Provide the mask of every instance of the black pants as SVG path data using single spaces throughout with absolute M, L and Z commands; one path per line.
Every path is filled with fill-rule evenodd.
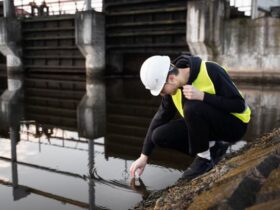
M 174 120 L 155 129 L 152 135 L 152 140 L 155 145 L 175 149 L 190 155 L 195 155 L 208 149 L 209 147 L 209 141 L 225 141 L 233 143 L 241 139 L 245 133 L 247 128 L 247 124 L 242 122 L 242 121 L 231 114 L 221 111 L 207 104 L 200 101 L 188 101 L 184 108 L 184 113 L 185 117 L 177 120 Z

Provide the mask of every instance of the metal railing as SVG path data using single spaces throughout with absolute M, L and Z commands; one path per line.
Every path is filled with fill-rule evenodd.
M 84 11 L 86 8 L 85 0 L 44 0 L 46 1 L 40 0 L 14 0 L 14 4 L 16 9 L 16 12 L 17 16 L 23 16 L 27 17 L 34 16 L 46 16 L 55 15 L 74 14 L 79 11 Z M 103 0 L 92 0 L 92 4 L 91 5 L 94 10 L 101 12 L 103 11 Z

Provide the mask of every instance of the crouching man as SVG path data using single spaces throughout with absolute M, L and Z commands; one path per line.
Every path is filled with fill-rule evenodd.
M 170 148 L 195 156 L 193 163 L 184 171 L 181 178 L 186 180 L 190 180 L 210 170 L 221 160 L 227 149 L 228 145 L 221 142 L 233 143 L 241 139 L 245 133 L 250 119 L 251 111 L 241 94 L 223 67 L 213 62 L 205 62 L 199 57 L 186 54 L 178 57 L 171 63 L 169 56 L 153 56 L 147 59 L 142 65 L 140 72 L 140 78 L 146 89 L 150 90 L 151 94 L 155 96 L 162 95 L 162 100 L 158 110 L 152 120 L 148 129 L 144 142 L 142 152 L 139 158 L 133 162 L 130 168 L 130 173 L 133 178 L 136 172 L 141 175 L 155 146 Z M 178 112 L 182 118 L 173 120 L 175 113 Z

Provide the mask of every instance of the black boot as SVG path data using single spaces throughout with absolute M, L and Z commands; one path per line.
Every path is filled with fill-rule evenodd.
M 214 146 L 210 148 L 210 152 L 211 158 L 212 159 L 214 164 L 216 165 L 220 160 L 222 160 L 225 155 L 227 150 L 229 146 L 229 143 L 225 142 L 217 141 Z
M 187 180 L 189 181 L 207 172 L 212 169 L 214 165 L 212 161 L 213 160 L 210 160 L 196 156 L 196 157 L 190 166 L 186 169 L 182 175 L 181 180 Z

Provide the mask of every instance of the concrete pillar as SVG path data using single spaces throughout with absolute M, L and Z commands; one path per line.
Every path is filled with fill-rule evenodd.
M 15 113 L 15 111 L 23 112 L 23 106 L 22 104 L 16 108 L 13 108 L 16 110 L 12 110 L 11 106 L 13 106 L 16 104 L 18 104 L 23 100 L 24 96 L 23 86 L 24 82 L 24 78 L 23 74 L 15 75 L 17 74 L 11 74 L 13 75 L 8 75 L 8 87 L 1 96 L 0 98 L 1 106 L 1 112 L 4 113 L 8 113 L 9 116 L 11 111 L 12 112 Z
M 1 18 L 0 21 L 0 49 L 1 53 L 5 55 L 7 58 L 7 66 L 8 74 L 12 72 L 17 73 L 22 71 L 22 62 L 21 57 L 22 53 L 21 44 L 21 33 L 19 33 L 21 30 L 21 22 L 16 19 L 5 18 Z
M 251 0 L 251 19 L 254 19 L 258 17 L 258 7 L 257 9 L 258 5 L 258 0 Z
M 102 79 L 102 75 L 104 71 L 105 67 L 105 23 L 104 14 L 91 10 L 89 11 L 81 12 L 77 14 L 76 19 L 76 43 L 82 53 L 86 59 L 86 94 L 81 101 L 77 109 L 78 123 L 79 135 L 91 139 L 99 137 L 104 135 L 105 129 L 105 85 Z
M 85 0 L 86 10 L 91 10 L 92 9 L 91 6 L 91 0 Z
M 201 56 L 205 60 L 211 60 L 215 59 L 218 54 L 222 51 L 223 27 L 225 16 L 225 2 L 222 0 L 192 0 L 187 2 L 187 34 L 186 32 L 188 46 L 189 46 L 191 53 Z
M 3 7 L 4 11 L 4 17 L 9 18 L 14 18 L 15 16 L 15 12 L 14 1 L 12 0 L 4 0 L 3 4 L 4 8 Z
M 17 89 L 22 86 L 21 78 L 17 78 L 11 79 L 11 77 L 8 81 L 8 85 L 10 88 L 10 90 L 6 90 L 0 99 L 1 105 L 0 114 L 1 118 L 0 119 L 1 129 L 6 128 L 5 130 L 9 131 L 9 137 L 11 141 L 11 166 L 12 172 L 13 194 L 14 200 L 18 200 L 30 194 L 26 188 L 18 186 L 18 181 L 17 158 L 17 149 L 16 145 L 20 140 L 20 120 L 24 118 L 24 107 L 20 96 L 19 96 L 22 89 Z
M 94 156 L 95 154 L 94 143 L 92 139 L 91 138 L 88 142 L 88 156 L 89 160 L 88 162 L 89 170 L 88 175 L 89 173 L 89 182 L 88 180 L 89 187 L 89 210 L 94 210 L 95 208 L 95 179 L 94 173 L 95 169 L 95 161 Z
M 91 139 L 94 139 L 105 135 L 106 109 L 105 83 L 101 80 L 93 80 L 91 81 L 87 81 L 87 87 L 86 94 L 83 98 L 78 106 L 77 111 L 78 126 L 79 136 Z
M 12 176 L 13 192 L 13 196 L 14 200 L 19 200 L 23 198 L 24 198 L 30 194 L 30 192 L 27 187 L 21 186 L 19 184 L 18 174 L 17 161 L 17 144 L 20 140 L 20 128 L 19 126 L 15 127 L 11 126 L 10 129 L 11 150 L 11 160 Z
M 0 128 L 7 127 L 9 127 L 5 129 L 8 130 L 10 126 L 13 130 L 19 130 L 20 124 L 20 120 L 24 118 L 24 114 L 23 95 L 23 89 L 18 89 L 15 87 L 11 87 L 16 89 L 14 90 L 16 91 L 10 90 L 6 90 L 3 94 L 0 99 L 1 104 L 0 110 L 1 120 L 0 124 L 3 126 Z M 19 84 L 22 82 L 15 82 L 15 80 L 9 79 L 9 82 L 15 84 Z
M 105 68 L 105 18 L 103 13 L 97 12 L 93 10 L 82 12 L 77 13 L 76 20 L 76 43 L 78 47 L 86 59 L 86 71 L 87 77 L 93 78 L 99 77 L 103 72 Z
M 2 108 L 6 106 L 13 100 L 18 100 L 13 98 L 21 95 L 22 93 L 21 89 L 23 85 L 23 72 L 21 56 L 22 55 L 21 42 L 21 33 L 19 33 L 21 30 L 21 26 L 20 21 L 14 18 L 0 18 L 0 49 L 1 53 L 5 55 L 7 60 L 8 89 L 2 94 L 1 98 Z

